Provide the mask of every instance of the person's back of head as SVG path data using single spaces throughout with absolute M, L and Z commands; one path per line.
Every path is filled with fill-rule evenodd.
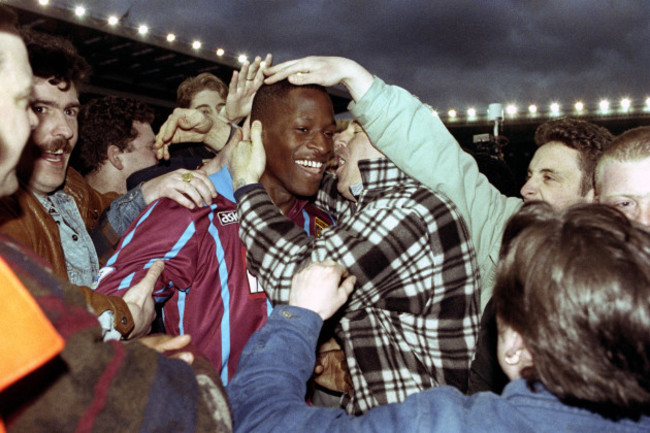
M 211 73 L 205 72 L 196 76 L 185 79 L 179 86 L 177 89 L 177 99 L 176 103 L 179 108 L 189 108 L 195 95 L 204 90 L 209 90 L 216 91 L 225 102 L 228 94 L 228 86 L 220 79 Z
M 527 378 L 531 385 L 538 380 L 551 392 L 567 403 L 589 408 L 607 416 L 636 416 L 649 410 L 650 398 L 650 234 L 635 226 L 614 208 L 592 204 L 575 206 L 556 214 L 547 203 L 529 203 L 511 219 L 505 231 L 494 295 L 495 308 L 500 321 L 520 334 L 533 360 L 533 365 L 523 370 L 521 376 Z
M 78 93 L 81 86 L 87 82 L 91 71 L 90 67 L 84 58 L 79 55 L 77 50 L 70 41 L 62 37 L 39 32 L 27 29 L 20 32 L 27 47 L 30 63 L 35 76 L 46 79 L 52 77 L 49 84 L 56 85 L 63 83 L 67 84 L 64 88 L 74 85 Z
M 73 164 L 81 174 L 85 175 L 99 169 L 108 157 L 108 149 L 111 145 L 115 146 L 122 152 L 129 152 L 132 140 L 136 138 L 138 134 L 133 122 L 149 124 L 153 122 L 155 115 L 153 110 L 148 105 L 133 98 L 123 98 L 110 96 L 91 101 L 82 108 L 79 115 L 79 143 L 76 150 L 77 154 Z
M 600 156 L 610 145 L 614 136 L 605 128 L 586 121 L 572 118 L 562 118 L 543 123 L 536 129 L 534 139 L 536 145 L 540 147 L 550 142 L 559 142 L 570 148 L 578 151 L 580 155 L 579 160 L 579 166 L 582 172 L 581 193 L 584 194 L 593 188 L 593 176 L 597 161 Z

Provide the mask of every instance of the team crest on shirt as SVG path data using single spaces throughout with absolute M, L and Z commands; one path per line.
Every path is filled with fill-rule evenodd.
M 230 224 L 237 223 L 238 221 L 238 217 L 236 211 L 228 211 L 226 212 L 218 212 L 217 215 L 219 219 L 222 226 L 228 225 Z
M 321 234 L 322 230 L 328 227 L 329 225 L 324 221 L 317 217 L 316 216 L 314 220 L 315 228 L 315 232 L 318 238 Z

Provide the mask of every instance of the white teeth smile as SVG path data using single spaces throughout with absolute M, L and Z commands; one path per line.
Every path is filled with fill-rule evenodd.
M 296 160 L 295 163 L 302 166 L 320 169 L 323 165 L 323 163 L 321 162 L 306 160 Z
M 60 161 L 62 156 L 64 152 L 62 148 L 58 150 L 53 152 L 43 152 L 42 155 L 43 159 L 48 160 L 46 161 L 56 162 Z

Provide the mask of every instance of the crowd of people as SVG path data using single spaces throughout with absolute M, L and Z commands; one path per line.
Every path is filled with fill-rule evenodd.
M 5 296 L 0 311 L 0 431 L 368 432 L 373 431 L 469 432 L 650 431 L 650 126 L 637 127 L 617 136 L 588 121 L 565 117 L 543 123 L 533 136 L 537 145 L 520 198 L 501 195 L 427 105 L 404 89 L 386 83 L 353 60 L 335 57 L 309 57 L 273 65 L 271 56 L 244 63 L 228 84 L 208 72 L 186 79 L 178 88 L 177 106 L 156 134 L 152 109 L 138 99 L 108 96 L 79 104 L 91 69 L 71 43 L 62 37 L 20 29 L 12 9 L 0 4 L 0 289 Z M 341 85 L 349 91 L 351 120 L 337 121 L 326 87 Z

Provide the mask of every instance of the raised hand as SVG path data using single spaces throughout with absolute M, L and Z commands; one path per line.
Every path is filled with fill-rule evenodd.
M 267 55 L 263 62 L 260 56 L 256 57 L 253 63 L 244 62 L 240 71 L 234 71 L 229 86 L 229 90 L 225 105 L 221 114 L 230 121 L 235 123 L 239 122 L 250 114 L 254 97 L 256 92 L 264 82 L 264 77 L 263 70 L 267 67 L 271 65 L 272 59 L 271 53 Z

